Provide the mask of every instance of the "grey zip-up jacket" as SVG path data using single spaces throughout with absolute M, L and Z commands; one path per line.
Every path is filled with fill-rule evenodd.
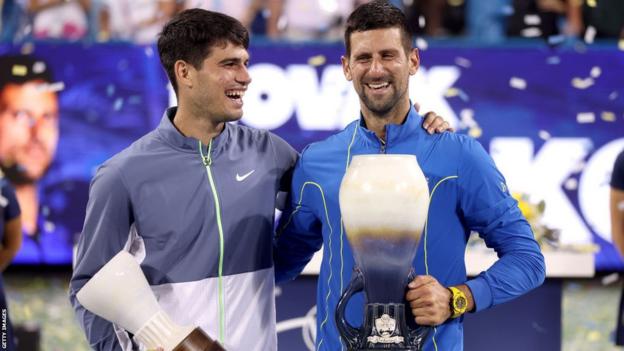
M 132 343 L 127 333 L 84 309 L 75 298 L 76 293 L 105 263 L 121 250 L 127 250 L 137 259 L 159 303 L 177 324 L 199 326 L 213 338 L 221 341 L 228 351 L 277 350 L 274 293 L 274 276 L 272 258 L 273 225 L 277 193 L 289 185 L 289 175 L 297 157 L 296 151 L 280 138 L 269 132 L 228 123 L 223 131 L 209 146 L 201 145 L 197 139 L 185 137 L 171 124 L 176 108 L 167 111 L 158 127 L 106 162 L 99 168 L 91 184 L 84 226 L 79 242 L 70 285 L 70 299 L 91 346 L 97 350 L 131 350 Z

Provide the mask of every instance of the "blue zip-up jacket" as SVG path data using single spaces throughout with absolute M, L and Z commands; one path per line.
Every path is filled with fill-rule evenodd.
M 354 265 L 354 259 L 342 225 L 338 199 L 339 187 L 350 160 L 354 155 L 382 153 L 415 155 L 427 179 L 431 198 L 427 222 L 413 265 L 417 275 L 430 274 L 445 286 L 468 284 L 474 297 L 476 311 L 480 311 L 523 294 L 541 284 L 545 277 L 544 260 L 529 225 L 522 215 L 515 201 L 508 192 L 505 180 L 481 145 L 473 139 L 464 135 L 449 133 L 429 135 L 421 126 L 422 119 L 412 107 L 403 125 L 387 125 L 385 144 L 363 125 L 363 119 L 351 123 L 342 131 L 323 141 L 309 145 L 302 154 L 295 168 L 289 209 L 284 213 L 277 238 L 275 256 L 276 280 L 293 279 L 323 244 L 324 248 L 317 292 L 317 349 L 334 351 L 342 349 L 334 318 L 336 306 L 342 292 L 348 285 Z M 488 246 L 496 250 L 500 258 L 494 265 L 474 278 L 467 280 L 464 257 L 467 240 L 471 231 L 478 231 Z M 462 317 L 445 322 L 430 333 L 424 349 L 451 351 L 463 349 Z M 363 312 L 363 294 L 356 294 L 347 308 L 347 319 L 354 325 L 361 325 Z
M 122 249 L 129 251 L 137 259 L 161 307 L 177 324 L 199 326 L 213 338 L 222 342 L 228 351 L 264 351 L 277 349 L 272 252 L 274 218 L 277 192 L 287 189 L 290 182 L 289 175 L 298 155 L 285 141 L 271 133 L 233 124 L 226 124 L 223 132 L 212 141 L 210 151 L 196 139 L 183 136 L 172 123 L 176 109 L 168 110 L 158 127 L 103 164 L 92 181 L 84 226 L 78 245 L 76 260 L 70 284 L 70 297 L 78 319 L 92 348 L 99 350 L 128 350 L 133 347 L 127 333 L 83 308 L 76 299 L 75 294 L 100 268 Z

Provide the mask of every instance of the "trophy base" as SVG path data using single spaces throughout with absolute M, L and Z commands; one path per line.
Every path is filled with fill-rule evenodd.
M 200 327 L 196 328 L 172 350 L 175 351 L 225 351 L 225 349 L 216 341 L 210 338 Z

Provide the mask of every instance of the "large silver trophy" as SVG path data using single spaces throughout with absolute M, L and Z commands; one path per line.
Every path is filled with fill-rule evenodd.
M 356 264 L 351 281 L 339 300 L 335 316 L 338 329 L 343 341 L 349 350 L 420 350 L 430 328 L 416 325 L 405 299 L 406 287 L 413 274 L 412 266 L 427 216 L 429 203 L 429 194 L 427 182 L 414 155 L 390 155 L 381 154 L 354 156 L 341 183 L 339 198 L 342 217 L 348 240 L 353 251 Z M 364 291 L 366 301 L 363 325 L 358 328 L 351 326 L 345 318 L 346 305 L 351 296 L 360 291 Z
M 161 347 L 166 351 L 223 351 L 223 347 L 204 333 L 199 327 L 181 326 L 175 324 L 159 305 L 147 281 L 135 259 L 129 253 L 122 251 L 115 256 L 94 275 L 82 288 L 76 296 L 81 305 L 93 313 L 119 326 L 134 335 L 134 339 L 150 350 Z

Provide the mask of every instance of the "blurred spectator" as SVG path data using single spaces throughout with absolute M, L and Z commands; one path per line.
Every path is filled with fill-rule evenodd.
M 610 212 L 611 224 L 612 242 L 619 253 L 624 259 L 624 150 L 617 157 L 613 167 L 610 184 Z M 623 288 L 620 300 L 619 310 L 617 314 L 617 318 L 615 334 L 615 344 L 619 346 L 624 346 L 624 288 Z
M 273 38 L 282 37 L 291 40 L 301 41 L 306 40 L 341 40 L 343 36 L 343 27 L 347 17 L 353 9 L 354 4 L 354 0 L 309 0 L 305 1 L 295 0 L 267 0 L 270 13 L 267 25 L 267 35 Z
M 590 31 L 590 36 L 598 38 L 624 38 L 624 0 L 600 0 L 598 1 L 587 1 L 583 7 L 583 19 L 587 26 L 587 31 Z M 595 35 L 591 32 L 595 31 Z
M 16 0 L 25 9 L 32 24 L 32 36 L 36 39 L 57 39 L 76 40 L 84 38 L 88 31 L 88 18 L 87 14 L 90 9 L 90 0 Z
M 139 44 L 149 44 L 154 43 L 164 24 L 178 12 L 179 8 L 178 4 L 176 0 L 103 0 L 99 18 L 99 26 L 98 41 L 116 40 L 129 41 Z
M 260 11 L 268 5 L 264 3 L 268 0 L 184 0 L 184 9 L 197 8 L 201 8 L 206 10 L 218 12 L 226 14 L 239 20 L 246 28 L 250 29 L 253 21 L 258 13 Z
M 547 38 L 554 35 L 565 34 L 566 36 L 575 37 L 580 35 L 583 27 L 581 15 L 581 11 L 582 1 L 576 0 L 514 0 L 513 5 L 514 13 L 509 17 L 508 36 L 519 36 L 529 38 L 536 38 L 540 37 Z
M 469 39 L 476 41 L 487 43 L 498 43 L 503 42 L 506 38 L 506 30 L 507 18 L 513 11 L 511 6 L 512 0 L 492 0 L 488 1 L 468 0 L 466 8 L 467 35 Z

